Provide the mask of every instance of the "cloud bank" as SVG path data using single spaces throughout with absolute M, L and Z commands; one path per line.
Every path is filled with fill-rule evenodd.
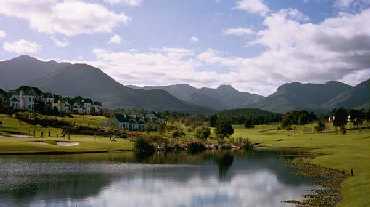
M 130 19 L 123 13 L 116 13 L 99 4 L 89 3 L 77 0 L 73 1 L 46 0 L 42 1 L 25 0 L 1 0 L 0 14 L 7 16 L 19 18 L 28 22 L 30 27 L 39 32 L 50 34 L 62 34 L 66 36 L 73 36 L 81 34 L 88 34 L 100 32 L 107 33 L 112 32 L 113 28 L 117 27 L 118 25 L 127 23 Z
M 368 79 L 370 71 L 370 24 L 370 9 L 364 10 L 357 14 L 342 13 L 335 17 L 329 18 L 317 24 L 309 22 L 307 17 L 297 10 L 289 9 L 284 9 L 266 16 L 263 22 L 264 29 L 256 32 L 256 39 L 248 40 L 265 48 L 263 53 L 255 57 L 247 58 L 227 55 L 212 49 L 200 52 L 196 52 L 190 49 L 178 48 L 165 48 L 148 51 L 130 51 L 114 52 L 107 50 L 95 50 L 96 60 L 93 64 L 98 66 L 119 81 L 125 84 L 150 85 L 157 85 L 181 83 L 189 83 L 199 87 L 204 86 L 216 87 L 221 84 L 231 84 L 244 91 L 249 91 L 267 95 L 272 93 L 281 84 L 294 81 L 309 82 L 323 82 L 331 80 L 342 80 L 351 84 Z M 250 35 L 251 31 L 240 28 L 226 30 L 228 34 L 237 36 Z

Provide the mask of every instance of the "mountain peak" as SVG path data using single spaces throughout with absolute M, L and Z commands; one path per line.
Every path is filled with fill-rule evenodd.
M 31 62 L 37 61 L 39 60 L 35 58 L 28 55 L 21 55 L 17 57 L 16 57 L 10 60 L 13 61 L 17 61 L 28 62 L 33 61 Z
M 217 90 L 230 91 L 234 91 L 238 92 L 232 85 L 228 85 L 224 84 L 222 85 L 220 85 L 217 89 Z

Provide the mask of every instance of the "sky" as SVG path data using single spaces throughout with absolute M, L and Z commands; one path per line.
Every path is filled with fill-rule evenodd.
M 6 60 L 24 54 L 44 60 L 55 60 L 64 62 L 85 63 L 98 67 L 117 81 L 125 85 L 153 85 L 188 84 L 198 87 L 216 87 L 222 84 L 232 84 L 237 90 L 267 95 L 273 93 L 280 85 L 288 82 L 323 83 L 336 80 L 355 85 L 370 78 L 370 0 L 37 0 L 0 0 L 0 60 Z

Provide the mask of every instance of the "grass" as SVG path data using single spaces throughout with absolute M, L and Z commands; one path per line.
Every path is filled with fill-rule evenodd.
M 72 124 L 72 125 L 85 126 L 94 128 L 98 128 L 102 126 L 109 118 L 108 118 L 104 116 L 100 116 L 84 115 L 72 115 L 72 117 L 54 117 L 57 118 L 59 120 L 65 121 Z
M 346 179 L 342 184 L 341 192 L 342 196 L 342 201 L 337 205 L 341 207 L 364 206 L 370 206 L 370 129 L 358 130 L 348 130 L 346 135 L 337 134 L 334 130 L 322 133 L 314 133 L 312 129 L 313 125 L 299 126 L 293 133 L 285 130 L 277 130 L 277 126 L 271 125 L 259 126 L 253 129 L 245 129 L 241 127 L 235 127 L 235 132 L 232 138 L 244 137 L 256 143 L 261 143 L 265 148 L 276 150 L 290 148 L 300 148 L 305 151 L 309 151 L 315 155 L 315 157 L 306 161 L 324 167 L 341 170 L 348 172 L 352 169 L 354 170 L 354 176 Z
M 62 130 L 57 128 L 34 126 L 18 120 L 8 115 L 0 114 L 0 120 L 3 124 L 0 128 L 0 154 L 21 154 L 44 153 L 48 154 L 59 153 L 73 153 L 96 152 L 102 152 L 121 151 L 132 150 L 133 146 L 133 143 L 127 140 L 116 139 L 116 141 L 112 142 L 106 137 L 79 135 L 71 135 L 71 140 L 66 140 L 60 137 Z M 94 117 L 94 119 L 84 122 L 82 120 L 88 120 L 87 117 L 82 118 L 78 116 L 75 121 L 82 125 L 87 123 L 91 124 L 96 123 L 103 118 Z M 71 141 L 80 143 L 76 146 L 60 146 L 56 145 L 56 141 Z M 33 137 L 33 131 L 36 130 L 36 137 Z M 41 132 L 44 132 L 44 137 L 41 139 Z M 29 137 L 18 136 L 18 134 L 23 135 L 28 135 Z M 49 138 L 49 130 L 51 135 Z
M 128 151 L 133 149 L 133 143 L 127 140 L 118 140 L 114 142 L 109 141 L 109 138 L 99 137 L 93 138 L 95 137 L 82 136 L 84 137 L 72 136 L 70 142 L 77 142 L 80 144 L 76 146 L 60 146 L 56 145 L 56 141 L 65 141 L 65 140 L 53 138 L 42 139 L 24 138 L 0 138 L 0 154 L 39 154 L 43 153 L 48 154 L 79 153 L 100 152 Z
M 342 196 L 342 200 L 339 204 L 340 207 L 365 206 L 370 206 L 370 163 L 370 129 L 358 130 L 348 130 L 346 135 L 337 134 L 332 128 L 328 131 L 323 133 L 315 133 L 313 129 L 314 125 L 297 126 L 294 131 L 277 130 L 277 125 L 264 125 L 251 129 L 246 129 L 242 126 L 234 126 L 235 132 L 232 138 L 246 138 L 255 143 L 259 143 L 266 148 L 278 151 L 282 149 L 298 149 L 304 151 L 308 151 L 315 155 L 313 159 L 307 159 L 308 162 L 324 167 L 341 170 L 348 172 L 352 169 L 354 170 L 354 176 L 346 179 L 342 184 L 341 192 Z M 0 153 L 30 154 L 35 153 L 44 153 L 48 154 L 59 153 L 107 152 L 133 150 L 133 143 L 127 140 L 119 140 L 112 142 L 106 137 L 84 136 L 71 135 L 71 141 L 79 142 L 79 146 L 60 146 L 56 145 L 56 141 L 63 139 L 55 137 L 61 134 L 61 130 L 56 128 L 43 128 L 40 126 L 33 126 L 6 115 L 0 114 L 0 121 L 4 123 L 0 130 Z M 71 118 L 65 117 L 60 119 L 83 126 L 98 127 L 108 118 L 103 117 L 87 116 L 80 116 L 76 115 Z M 37 131 L 37 137 L 24 138 L 14 137 L 14 134 L 32 134 L 33 130 Z M 180 126 L 186 133 L 186 139 L 194 137 L 194 133 L 182 125 Z M 44 131 L 45 138 L 40 138 L 40 131 Z M 171 137 L 171 133 L 166 133 L 164 137 Z M 48 131 L 51 131 L 51 137 L 48 137 Z M 153 133 L 153 135 L 164 136 L 157 133 Z M 40 143 L 34 141 L 43 141 L 45 144 Z M 213 140 L 215 136 L 213 132 L 212 136 Z

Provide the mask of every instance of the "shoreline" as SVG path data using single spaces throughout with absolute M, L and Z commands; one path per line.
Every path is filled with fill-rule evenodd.
M 254 151 L 268 151 L 276 153 L 279 156 L 291 156 L 293 159 L 286 164 L 296 169 L 299 175 L 310 177 L 313 179 L 313 184 L 314 184 L 320 187 L 317 189 L 311 189 L 310 193 L 303 195 L 303 200 L 281 201 L 301 207 L 302 206 L 320 206 L 318 207 L 336 206 L 342 200 L 341 185 L 345 179 L 349 176 L 349 172 L 342 171 L 335 169 L 329 168 L 313 163 L 312 160 L 317 157 L 322 156 L 327 154 L 315 153 L 311 152 L 317 148 L 297 147 L 298 146 L 285 147 L 277 147 L 261 145 L 256 145 Z M 78 151 L 73 151 L 73 146 L 66 147 L 60 146 L 65 149 L 45 151 L 26 151 L 0 152 L 0 155 L 46 155 L 44 156 L 51 155 L 86 154 L 100 153 L 99 154 L 119 152 L 133 152 L 135 149 L 112 149 L 90 150 L 82 149 Z
M 310 193 L 304 194 L 303 199 L 297 200 L 293 200 L 281 201 L 287 203 L 292 204 L 298 207 L 334 207 L 338 205 L 342 199 L 341 186 L 344 180 L 350 176 L 350 174 L 344 171 L 339 170 L 318 165 L 309 161 L 320 155 L 321 154 L 315 154 L 311 152 L 309 148 L 293 147 L 286 147 L 278 148 L 262 146 L 255 151 L 263 151 L 274 152 L 278 154 L 278 156 L 288 156 L 294 158 L 290 161 L 287 161 L 287 165 L 296 169 L 298 175 L 308 177 L 312 179 L 312 184 L 319 187 L 317 188 L 310 189 Z

